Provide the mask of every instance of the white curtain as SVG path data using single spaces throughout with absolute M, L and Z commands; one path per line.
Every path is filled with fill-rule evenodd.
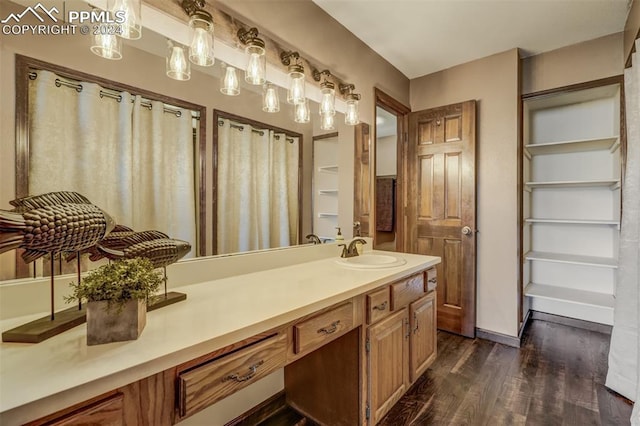
M 217 158 L 217 250 L 218 254 L 287 246 L 296 243 L 298 238 L 298 139 L 266 129 L 254 129 L 250 125 L 238 123 L 223 118 L 218 127 Z
M 640 85 L 640 66 L 638 52 L 632 59 L 634 66 L 625 71 L 625 87 L 627 138 L 627 155 L 623 191 L 623 206 L 619 255 L 619 264 L 617 280 L 614 320 L 609 356 L 609 368 L 606 381 L 606 386 L 633 401 L 640 402 L 640 362 L 639 319 L 640 300 L 639 281 L 640 259 Z M 635 404 L 631 419 L 632 425 L 640 425 L 640 404 Z M 636 52 L 640 51 L 640 41 L 636 39 Z
M 79 192 L 112 216 L 118 223 L 140 231 L 154 229 L 191 243 L 196 248 L 196 205 L 194 167 L 194 143 L 191 111 L 173 107 L 179 114 L 165 112 L 163 102 L 151 101 L 151 108 L 143 105 L 143 100 L 126 92 L 119 92 L 121 100 L 100 96 L 101 86 L 81 81 L 82 88 L 79 92 L 73 88 L 56 84 L 57 75 L 47 71 L 38 71 L 36 79 L 29 82 L 29 192 L 34 195 L 46 192 L 65 190 Z

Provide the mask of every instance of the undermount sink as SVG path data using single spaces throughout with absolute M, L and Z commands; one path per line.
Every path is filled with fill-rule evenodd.
M 339 258 L 336 262 L 341 265 L 353 268 L 364 269 L 375 269 L 397 267 L 405 264 L 406 260 L 402 258 L 391 255 L 377 254 L 363 254 L 363 255 L 347 258 Z

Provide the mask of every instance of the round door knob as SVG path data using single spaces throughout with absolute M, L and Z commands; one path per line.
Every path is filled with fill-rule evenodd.
M 463 235 L 468 235 L 472 234 L 472 229 L 468 226 L 464 226 L 461 231 Z

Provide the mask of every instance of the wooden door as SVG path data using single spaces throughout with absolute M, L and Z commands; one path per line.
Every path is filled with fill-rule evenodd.
M 360 230 L 360 236 L 367 237 L 374 235 L 371 227 L 373 225 L 370 214 L 372 201 L 372 181 L 371 177 L 372 173 L 371 160 L 371 141 L 369 124 L 361 123 L 355 127 L 355 149 L 354 172 L 354 236 L 357 235 L 355 228 L 358 222 Z
M 414 302 L 410 306 L 410 325 L 411 329 L 410 344 L 410 378 L 412 383 L 422 375 L 435 359 L 437 350 L 436 329 L 436 292 L 432 292 L 420 299 Z
M 475 249 L 476 245 L 475 146 L 475 125 L 476 111 L 475 100 L 462 103 L 410 113 L 409 122 L 409 139 L 406 152 L 407 158 L 407 210 L 405 234 L 405 250 L 413 253 L 440 256 L 443 262 L 438 267 L 439 284 L 437 288 L 437 328 L 475 338 Z
M 408 318 L 407 309 L 404 308 L 369 328 L 367 333 L 368 345 L 368 368 L 370 416 L 370 423 L 375 425 L 402 396 L 408 388 L 408 355 L 409 347 Z

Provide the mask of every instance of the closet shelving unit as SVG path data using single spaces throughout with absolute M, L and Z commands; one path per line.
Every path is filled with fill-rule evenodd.
M 531 310 L 611 325 L 613 321 L 617 251 L 620 228 L 621 161 L 620 146 L 620 84 L 610 84 L 586 89 L 528 98 L 523 100 L 523 234 L 523 275 L 524 311 Z
M 332 136 L 323 138 L 314 138 L 313 145 L 313 161 L 314 165 L 313 186 L 313 231 L 322 241 L 334 241 L 338 224 L 338 175 L 339 169 L 337 164 L 338 152 L 338 138 L 336 134 Z

